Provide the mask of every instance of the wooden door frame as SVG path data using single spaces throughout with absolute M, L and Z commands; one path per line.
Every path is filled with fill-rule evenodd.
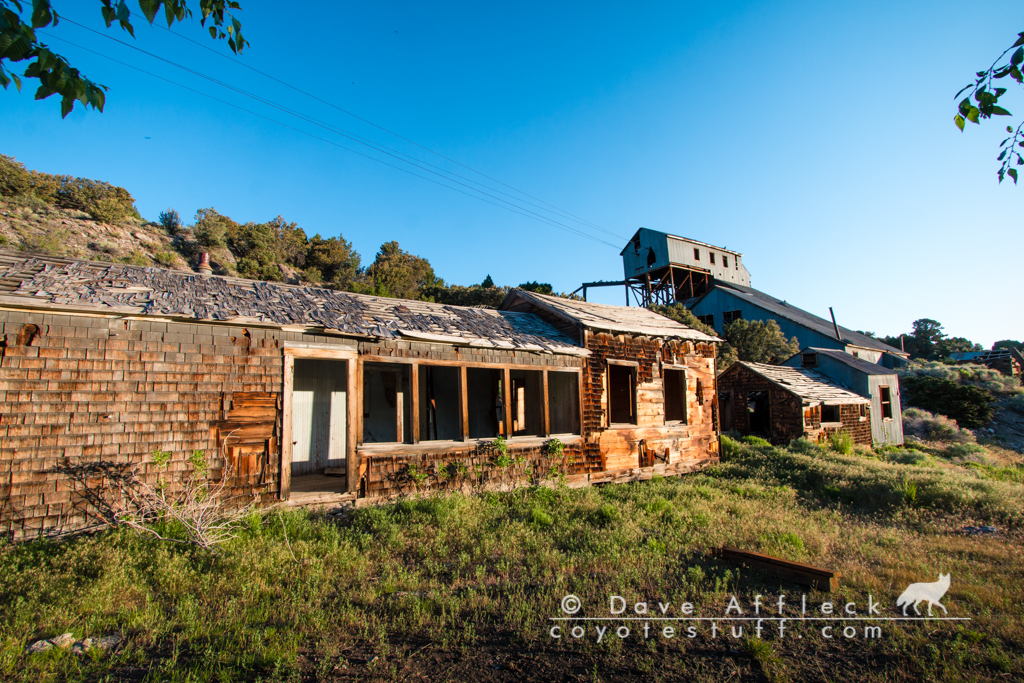
M 294 360 L 300 359 L 348 361 L 347 372 L 347 392 L 346 449 L 347 487 L 349 492 L 355 491 L 358 483 L 358 466 L 356 462 L 355 420 L 357 404 L 356 379 L 358 351 L 354 348 L 293 347 L 287 345 L 283 350 L 282 425 L 279 479 L 279 499 L 283 501 L 290 498 L 292 450 L 292 404 L 294 377 Z

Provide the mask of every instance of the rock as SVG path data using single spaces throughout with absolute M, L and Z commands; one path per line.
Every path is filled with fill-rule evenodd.
M 103 650 L 111 650 L 117 647 L 121 642 L 121 637 L 117 635 L 110 635 L 98 639 L 93 643 L 93 647 Z
M 285 264 L 279 263 L 278 266 L 282 274 L 283 281 L 288 284 L 300 284 L 301 280 L 300 275 L 298 271 Z
M 54 645 L 48 640 L 43 639 L 35 642 L 24 651 L 28 654 L 32 654 L 44 652 L 54 647 Z
M 55 638 L 51 639 L 53 645 L 62 649 L 66 649 L 74 643 L 75 639 L 72 633 L 65 633 Z
M 70 651 L 74 654 L 84 654 L 93 647 L 93 639 L 87 638 L 81 641 L 76 641 L 72 646 Z

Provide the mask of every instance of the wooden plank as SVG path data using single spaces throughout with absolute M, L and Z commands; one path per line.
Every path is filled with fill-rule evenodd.
M 411 407 L 412 433 L 412 442 L 415 444 L 420 442 L 420 431 L 419 380 L 419 367 L 418 363 L 413 363 L 410 368 L 411 374 L 411 383 L 410 387 L 411 393 Z
M 838 590 L 841 573 L 835 571 L 774 557 L 759 553 L 740 550 L 736 548 L 726 546 L 721 549 L 719 554 L 723 559 L 747 565 L 751 567 L 796 583 L 813 587 L 826 592 L 833 592 Z
M 411 364 L 418 362 L 431 365 L 497 369 L 506 368 L 526 370 L 543 370 L 541 369 L 580 371 L 582 367 L 582 358 L 577 365 L 563 365 L 547 364 L 539 365 L 511 362 L 488 362 L 434 359 L 426 359 L 398 356 L 383 356 L 367 354 L 359 357 L 365 362 L 373 362 Z M 467 353 L 478 353 L 486 349 L 468 348 Z M 574 355 L 568 355 L 564 357 L 576 359 L 580 357 Z M 511 354 L 511 350 L 506 351 Z
M 502 434 L 508 439 L 512 437 L 513 422 L 510 377 L 510 371 L 507 367 L 503 369 L 502 378 L 504 420 Z
M 353 493 L 358 491 L 360 469 L 361 465 L 357 451 L 357 446 L 362 440 L 362 368 L 361 361 L 357 357 L 347 361 L 348 379 L 348 417 L 346 445 L 347 471 L 347 483 L 349 492 Z
M 469 438 L 468 400 L 468 390 L 467 369 L 465 365 L 460 368 L 460 381 L 459 383 L 461 411 L 462 440 L 468 442 Z
M 544 370 L 542 374 L 543 378 L 543 422 L 542 424 L 543 436 L 548 436 L 551 434 L 550 421 L 550 405 L 549 398 L 548 375 L 548 371 Z
M 284 351 L 285 357 L 312 359 L 335 360 L 350 360 L 356 358 L 358 354 L 357 350 L 351 347 L 341 347 L 334 349 L 285 347 Z
M 283 406 L 280 464 L 279 469 L 279 499 L 286 502 L 290 496 L 291 476 L 292 417 L 292 388 L 294 369 L 294 357 L 286 352 L 283 358 Z

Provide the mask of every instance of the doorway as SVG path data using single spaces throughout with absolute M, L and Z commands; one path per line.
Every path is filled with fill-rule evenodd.
M 748 393 L 748 426 L 750 434 L 762 436 L 770 436 L 770 416 L 769 391 L 753 391 Z
M 343 361 L 295 358 L 291 397 L 291 489 L 293 493 L 330 490 L 344 491 L 347 487 L 347 462 L 346 458 L 348 423 L 348 362 Z

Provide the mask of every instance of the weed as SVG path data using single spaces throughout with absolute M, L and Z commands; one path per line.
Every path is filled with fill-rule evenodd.
M 829 449 L 840 454 L 847 455 L 852 454 L 854 447 L 853 437 L 847 432 L 841 430 L 831 434 L 828 438 Z

